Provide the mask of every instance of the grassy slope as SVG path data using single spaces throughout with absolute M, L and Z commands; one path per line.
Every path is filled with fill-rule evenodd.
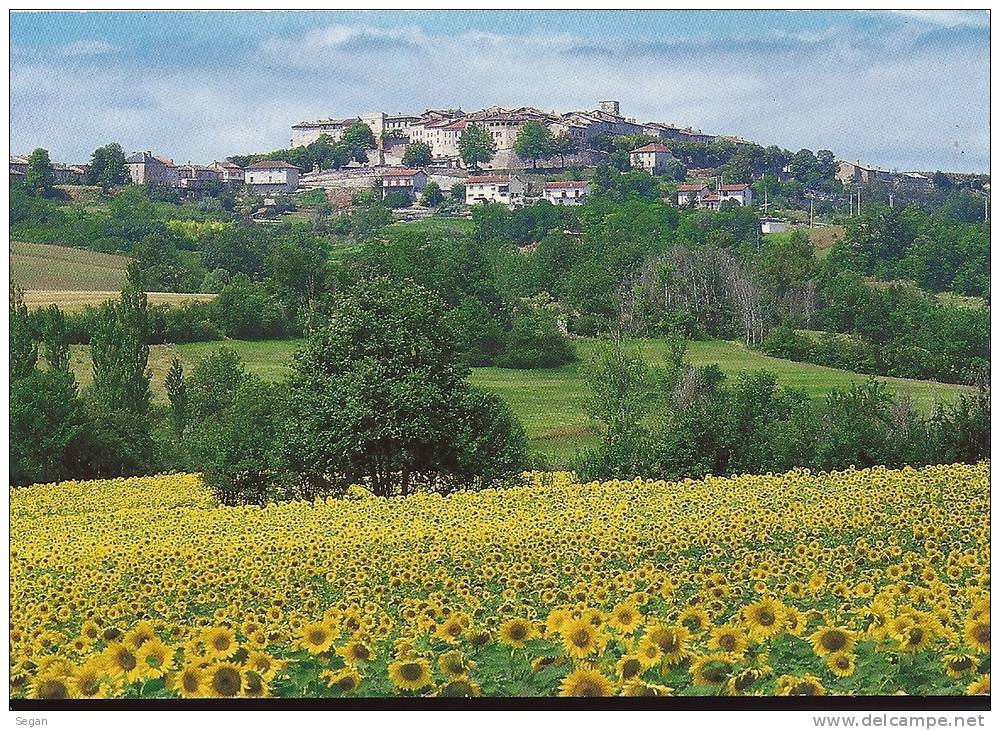
M 557 463 L 565 463 L 579 448 L 594 443 L 594 437 L 585 409 L 586 389 L 583 372 L 599 345 L 593 340 L 578 340 L 580 360 L 559 368 L 523 371 L 494 368 L 476 368 L 470 378 L 471 382 L 501 396 L 513 409 L 526 428 L 532 448 L 545 452 Z M 781 385 L 803 389 L 814 399 L 822 399 L 835 387 L 846 387 L 867 377 L 850 372 L 769 357 L 732 342 L 708 341 L 690 343 L 686 358 L 694 365 L 718 364 L 727 375 L 732 376 L 742 370 L 763 368 L 775 372 Z M 163 382 L 172 357 L 179 357 L 187 369 L 222 345 L 233 348 L 243 357 L 249 370 L 266 379 L 279 379 L 288 372 L 288 363 L 301 341 L 284 340 L 260 342 L 235 341 L 152 346 L 150 357 L 155 399 L 165 401 Z M 919 408 L 929 409 L 937 400 L 951 400 L 963 389 L 959 386 L 923 381 L 883 378 L 896 392 L 908 394 Z M 641 340 L 632 345 L 651 364 L 663 364 L 666 354 L 664 343 L 653 340 Z M 73 366 L 81 385 L 91 382 L 90 363 L 85 347 L 73 347 Z
M 120 289 L 125 277 L 125 270 L 129 261 L 127 257 L 53 245 L 12 242 L 10 252 L 11 274 L 15 282 L 25 290 L 112 291 Z

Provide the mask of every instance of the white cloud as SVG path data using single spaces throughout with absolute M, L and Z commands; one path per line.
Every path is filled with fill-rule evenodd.
M 75 57 L 76 56 L 94 56 L 108 54 L 114 52 L 114 47 L 110 44 L 104 41 L 98 40 L 81 40 L 67 45 L 60 49 L 60 53 L 65 56 Z
M 413 25 L 388 28 L 339 24 L 309 30 L 298 37 L 268 39 L 247 50 L 244 61 L 215 67 L 201 65 L 169 73 L 155 67 L 109 62 L 95 69 L 71 63 L 15 64 L 12 69 L 12 144 L 16 150 L 47 144 L 56 159 L 80 159 L 98 145 L 116 138 L 129 150 L 152 148 L 179 159 L 208 161 L 229 154 L 287 146 L 291 124 L 304 119 L 376 111 L 421 111 L 426 107 L 457 106 L 470 110 L 495 104 L 563 110 L 594 107 L 598 99 L 619 98 L 627 116 L 680 123 L 791 148 L 832 149 L 838 156 L 902 168 L 985 169 L 988 164 L 988 57 L 966 28 L 953 46 L 922 48 L 911 27 L 893 37 L 870 38 L 856 31 L 818 32 L 805 37 L 771 35 L 756 43 L 715 39 L 646 44 L 609 39 L 597 44 L 566 33 L 537 33 L 518 36 L 477 32 L 447 37 L 430 35 Z
M 990 14 L 988 10 L 893 10 L 888 12 L 898 16 L 903 16 L 919 20 L 930 25 L 952 28 L 957 27 L 989 27 Z

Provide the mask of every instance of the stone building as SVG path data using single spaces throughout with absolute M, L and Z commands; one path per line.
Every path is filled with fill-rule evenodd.
M 246 184 L 252 187 L 255 192 L 262 193 L 292 193 L 298 188 L 299 170 L 295 166 L 283 161 L 261 161 L 247 166 L 244 171 Z
M 125 160 L 132 183 L 139 185 L 152 185 L 168 187 L 177 187 L 179 183 L 179 174 L 177 166 L 170 159 L 158 156 L 149 151 L 134 153 Z

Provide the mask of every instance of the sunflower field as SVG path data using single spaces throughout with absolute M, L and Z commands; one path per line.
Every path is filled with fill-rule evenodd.
M 11 698 L 129 698 L 410 696 L 990 694 L 989 463 L 894 470 L 883 468 L 817 474 L 807 471 L 672 482 L 645 480 L 578 483 L 570 473 L 534 473 L 523 488 L 380 499 L 355 486 L 343 498 L 248 507 L 219 507 L 195 474 L 41 485 L 11 490 Z

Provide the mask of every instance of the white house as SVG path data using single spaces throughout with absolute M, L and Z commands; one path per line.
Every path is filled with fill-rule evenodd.
M 706 185 L 702 183 L 684 184 L 678 186 L 677 191 L 677 205 L 680 207 L 691 204 L 698 204 L 704 196 L 708 195 L 710 191 Z
M 674 159 L 668 147 L 659 143 L 651 143 L 630 152 L 630 162 L 633 168 L 645 170 L 652 175 L 660 174 L 666 171 L 669 162 Z
M 389 168 L 382 173 L 382 191 L 383 199 L 388 193 L 398 190 L 406 192 L 413 199 L 423 190 L 428 181 L 428 174 L 422 170 L 405 168 Z
M 765 217 L 760 219 L 761 231 L 762 234 L 780 233 L 786 230 L 788 226 L 787 221 L 776 218 Z
M 298 188 L 299 170 L 295 166 L 283 161 L 261 161 L 247 166 L 244 171 L 246 184 L 252 187 L 257 193 L 292 193 Z
M 245 180 L 244 170 L 240 166 L 230 162 L 221 162 L 215 161 L 209 167 L 219 172 L 222 182 L 226 183 L 233 186 L 239 186 L 244 184 Z
M 466 204 L 471 205 L 482 203 L 499 203 L 510 207 L 514 207 L 523 203 L 525 186 L 524 181 L 516 175 L 484 175 L 482 176 L 469 176 L 466 181 Z
M 543 199 L 555 205 L 581 205 L 590 194 L 590 181 L 556 181 L 543 183 Z
M 744 206 L 749 205 L 752 201 L 752 190 L 748 184 L 744 183 L 736 183 L 732 184 L 723 184 L 719 186 L 718 191 L 721 196 L 721 202 L 725 202 L 731 200 L 736 201 L 739 205 Z

